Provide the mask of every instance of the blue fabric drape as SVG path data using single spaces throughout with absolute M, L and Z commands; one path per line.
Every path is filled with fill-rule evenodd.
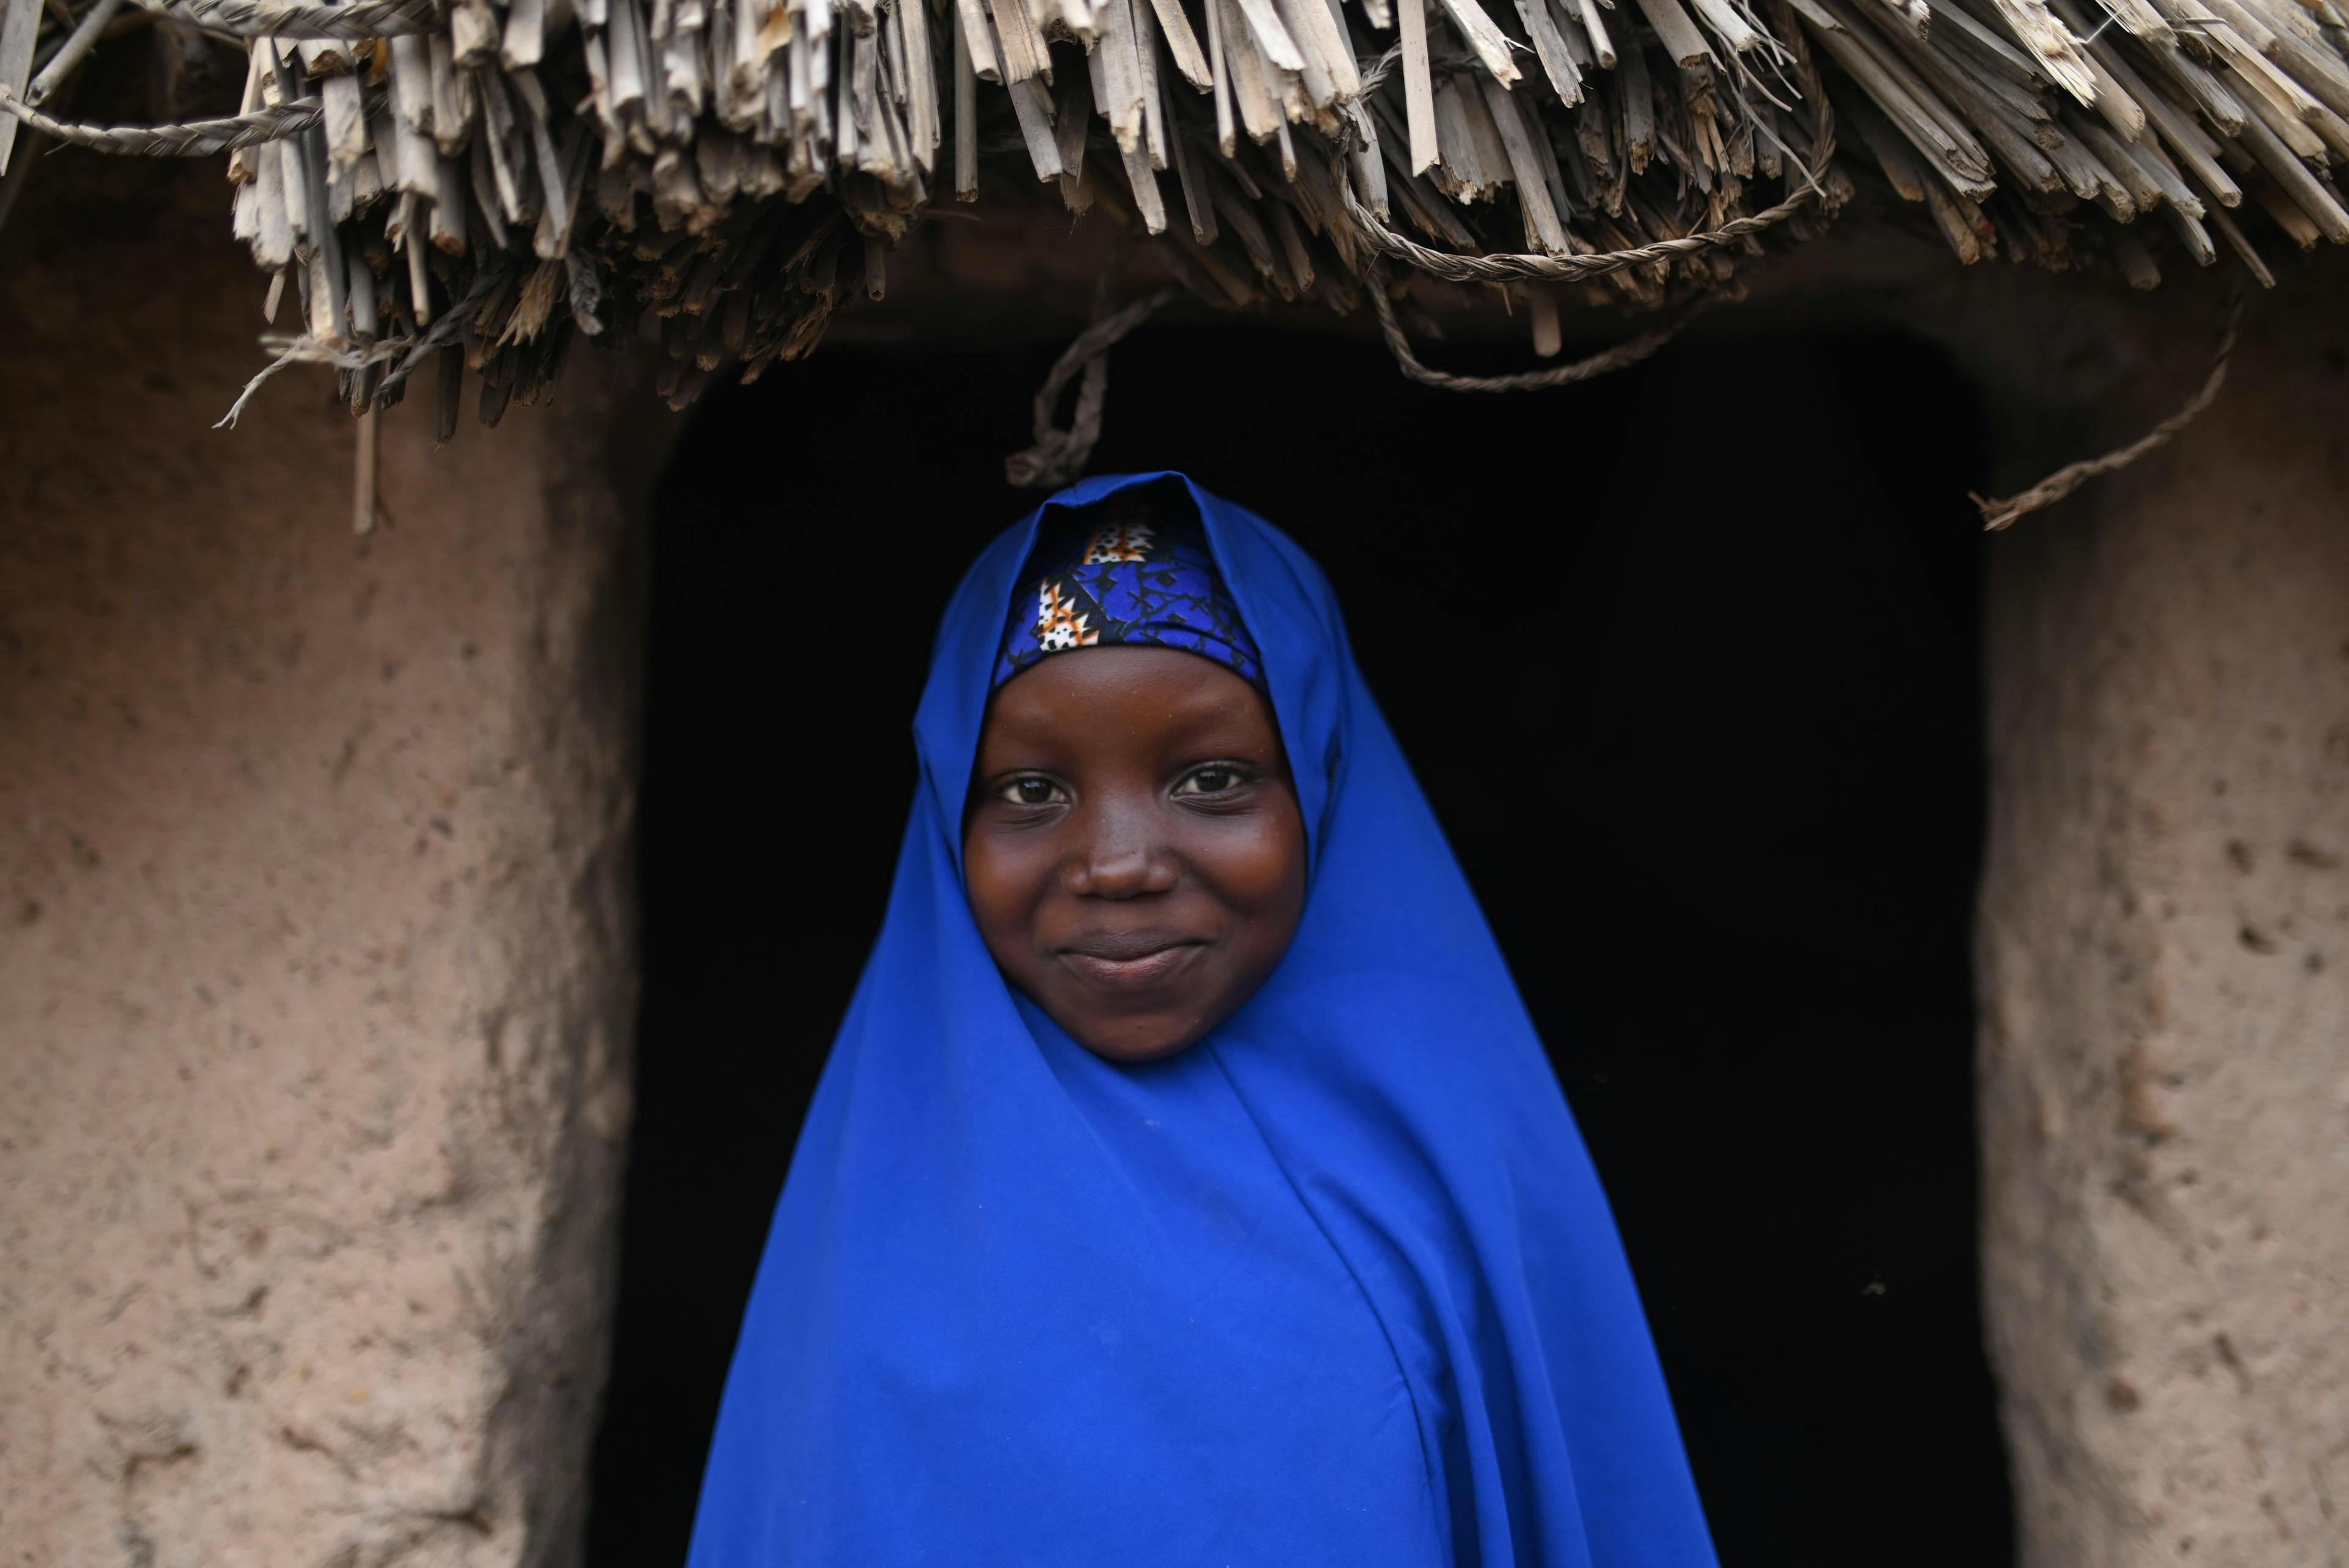
M 1295 944 L 1257 997 L 1196 1046 L 1160 1064 L 1122 1067 L 1092 1056 L 1006 983 L 983 947 L 961 888 L 959 824 L 1007 608 L 1042 512 L 999 535 L 968 573 L 947 611 L 915 728 L 923 771 L 885 922 L 802 1130 L 740 1335 L 704 1482 L 690 1568 L 929 1564 L 1088 1568 L 1432 1568 L 1433 1564 L 1709 1568 L 1714 1558 L 1643 1318 L 1601 1191 L 1503 961 L 1461 872 L 1353 662 L 1333 595 L 1317 566 L 1270 524 L 1192 485 L 1217 565 L 1260 650 L 1311 841 L 1311 889 Z M 1148 474 L 1086 479 L 1046 505 L 1080 508 Z

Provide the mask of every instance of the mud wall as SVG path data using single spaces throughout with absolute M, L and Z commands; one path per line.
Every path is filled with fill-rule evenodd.
M 1989 634 L 1992 823 L 1979 927 L 1988 1312 L 2018 1493 L 2025 1562 L 2034 1568 L 2338 1563 L 2349 1530 L 2349 318 L 2307 279 L 2282 296 L 2256 300 L 2224 397 L 2170 449 L 2022 524 L 1993 550 Z M 2044 321 L 2038 348 L 2005 360 L 2037 369 L 2003 391 L 2011 448 L 2031 448 L 2033 425 L 2066 428 L 2075 456 L 2134 434 L 2178 402 L 2204 373 L 2215 300 L 2152 321 L 2143 311 Z
M 210 429 L 261 360 L 259 285 L 228 233 L 216 167 L 121 165 L 68 153 L 42 171 L 0 240 L 0 1558 L 43 1568 L 556 1563 L 572 1559 L 604 1355 L 635 983 L 629 890 L 637 644 L 628 511 L 647 467 L 638 446 L 605 447 L 616 371 L 591 358 L 551 410 L 523 410 L 434 451 L 429 391 L 383 421 L 384 529 L 353 536 L 354 423 L 315 369 L 271 381 L 235 431 Z

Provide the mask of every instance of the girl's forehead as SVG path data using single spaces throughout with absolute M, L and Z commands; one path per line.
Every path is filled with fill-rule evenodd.
M 1252 729 L 1273 732 L 1270 707 L 1259 691 L 1218 661 L 1174 648 L 1133 645 L 1088 648 L 1046 658 L 1024 670 L 994 695 L 980 743 L 1046 740 L 1107 750 L 1143 740 L 1177 738 L 1205 732 L 1233 733 Z

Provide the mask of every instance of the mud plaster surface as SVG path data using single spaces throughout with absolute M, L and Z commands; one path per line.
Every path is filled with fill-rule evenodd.
M 37 184 L 14 218 L 0 274 L 0 1564 L 44 1568 L 305 1568 L 560 1563 L 575 1549 L 594 1402 L 601 1381 L 634 985 L 628 895 L 636 650 L 622 476 L 599 448 L 613 373 L 592 358 L 554 410 L 525 409 L 431 451 L 429 390 L 385 418 L 385 494 L 393 526 L 364 541 L 348 529 L 354 429 L 320 371 L 280 376 L 233 432 L 208 429 L 259 361 L 256 278 L 227 237 L 216 167 Z M 161 255 L 184 269 L 167 289 L 153 282 Z
M 1989 1314 L 2018 1488 L 2026 1563 L 2037 1568 L 2212 1564 L 2313 1568 L 2349 1561 L 2349 321 L 2302 297 L 2258 304 L 2225 397 L 2176 445 L 2071 504 L 2026 519 L 1993 547 L 1991 632 L 1992 818 L 1980 929 Z M 2200 376 L 2208 332 L 2187 315 L 2174 331 L 2138 342 L 2115 429 L 2166 412 Z

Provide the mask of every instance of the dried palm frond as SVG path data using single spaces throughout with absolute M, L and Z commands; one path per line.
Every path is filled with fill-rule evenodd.
M 1312 298 L 1346 311 L 1370 291 L 1394 338 L 1391 274 L 1495 286 L 1528 305 L 1537 348 L 1556 353 L 1560 292 L 1641 310 L 1679 309 L 1727 288 L 1767 249 L 1813 235 L 1857 193 L 1941 236 L 1959 257 L 2098 267 L 2148 287 L 2166 256 L 2210 266 L 2226 252 L 2271 283 L 2260 250 L 2349 242 L 2349 215 L 2331 161 L 2349 158 L 2349 27 L 2333 0 L 135 0 L 144 11 L 246 41 L 250 67 L 238 115 L 180 127 L 89 128 L 36 107 L 111 26 L 122 1 L 0 0 L 0 164 L 18 122 L 106 151 L 231 151 L 234 229 L 299 316 L 287 351 L 339 367 L 355 410 L 390 402 L 435 354 L 446 398 L 473 371 L 484 421 L 543 394 L 575 334 L 608 338 L 648 317 L 658 324 L 662 393 L 681 407 L 719 373 L 747 379 L 814 348 L 836 310 L 885 292 L 888 254 L 944 195 L 1001 205 L 1056 200 L 1147 234 L 1185 286 L 1218 306 Z

